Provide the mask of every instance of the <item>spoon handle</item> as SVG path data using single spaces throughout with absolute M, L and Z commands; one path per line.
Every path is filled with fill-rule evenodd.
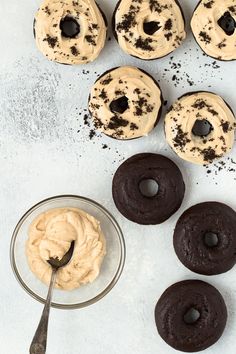
M 48 323 L 51 304 L 52 294 L 54 282 L 55 282 L 57 269 L 56 268 L 52 268 L 52 274 L 50 284 L 46 301 L 42 314 L 39 324 L 36 331 L 30 347 L 30 354 L 44 354 L 46 353 L 47 341 Z

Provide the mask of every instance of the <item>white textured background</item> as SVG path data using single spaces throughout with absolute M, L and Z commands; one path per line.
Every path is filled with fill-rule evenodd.
M 187 207 L 197 202 L 212 200 L 224 201 L 236 209 L 236 174 L 228 171 L 233 164 L 227 159 L 223 170 L 215 175 L 216 167 L 211 168 L 213 172 L 208 175 L 206 168 L 191 165 L 178 159 L 166 144 L 163 133 L 163 120 L 149 136 L 135 141 L 119 142 L 100 135 L 89 140 L 89 129 L 83 122 L 89 89 L 98 75 L 113 66 L 133 64 L 145 69 L 159 80 L 169 106 L 175 98 L 187 91 L 208 88 L 224 96 L 236 112 L 235 86 L 236 62 L 213 64 L 214 60 L 203 55 L 196 45 L 188 28 L 188 39 L 172 56 L 157 61 L 143 62 L 123 54 L 114 40 L 108 41 L 106 47 L 96 62 L 85 66 L 77 67 L 64 66 L 49 62 L 36 49 L 32 32 L 33 17 L 40 0 L 0 0 L 0 44 L 1 48 L 0 61 L 0 241 L 0 354 L 28 354 L 28 349 L 42 310 L 42 305 L 34 301 L 20 288 L 11 271 L 9 259 L 9 246 L 12 232 L 20 216 L 36 202 L 53 195 L 70 193 L 83 195 L 99 201 L 115 215 L 124 232 L 127 246 L 127 260 L 123 276 L 112 292 L 98 304 L 82 310 L 68 311 L 52 310 L 47 354 L 69 354 L 73 353 L 88 354 L 170 354 L 175 352 L 162 341 L 156 331 L 153 314 L 155 303 L 166 287 L 179 280 L 194 278 L 207 280 L 218 288 L 224 296 L 229 310 L 229 318 L 226 330 L 221 340 L 213 347 L 207 350 L 205 354 L 235 354 L 236 312 L 236 268 L 226 274 L 209 278 L 196 275 L 187 270 L 176 258 L 172 245 L 173 228 L 178 217 Z M 159 152 L 172 158 L 182 169 L 187 187 L 184 203 L 178 213 L 163 225 L 146 227 L 136 225 L 124 219 L 115 208 L 111 195 L 112 175 L 123 160 L 135 153 L 144 151 Z M 100 4 L 110 21 L 115 1 L 101 0 Z M 197 1 L 181 0 L 188 21 Z M 178 74 L 173 67 L 173 62 L 182 64 Z M 176 87 L 171 79 L 175 73 L 177 78 Z M 109 149 L 102 149 L 102 144 L 107 144 Z M 236 146 L 230 156 L 236 156 Z M 187 80 L 195 82 L 191 88 Z

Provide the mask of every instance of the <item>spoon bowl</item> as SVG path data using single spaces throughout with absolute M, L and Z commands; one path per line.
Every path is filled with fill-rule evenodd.
M 57 256 L 56 258 L 50 257 L 47 261 L 51 266 L 54 269 L 58 270 L 58 269 L 63 267 L 67 265 L 70 261 L 73 255 L 74 249 L 75 241 L 72 241 L 69 249 L 65 255 L 60 260 Z

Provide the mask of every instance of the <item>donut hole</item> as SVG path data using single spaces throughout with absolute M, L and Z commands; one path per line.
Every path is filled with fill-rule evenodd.
M 205 137 L 209 135 L 213 129 L 213 127 L 211 123 L 207 120 L 205 119 L 199 120 L 198 118 L 195 122 L 193 127 L 192 130 L 193 135 L 201 137 Z
M 114 100 L 110 103 L 110 110 L 114 113 L 118 113 L 122 114 L 123 113 L 129 108 L 128 99 L 126 96 L 123 96 L 119 98 Z
M 199 311 L 193 307 L 189 309 L 184 315 L 184 322 L 187 324 L 194 324 L 199 320 L 200 316 L 201 316 Z
M 229 11 L 226 11 L 217 22 L 218 24 L 226 34 L 226 35 L 230 36 L 233 35 L 236 27 L 236 23 L 234 19 L 230 13 Z
M 139 184 L 139 188 L 142 195 L 149 198 L 155 197 L 158 193 L 159 189 L 159 185 L 158 184 L 154 179 L 143 179 Z
M 80 26 L 76 19 L 70 16 L 67 16 L 61 20 L 60 23 L 60 29 L 63 37 L 70 38 L 75 38 L 80 32 Z
M 217 247 L 219 243 L 219 239 L 217 234 L 212 232 L 207 232 L 206 234 L 205 232 L 204 238 L 204 242 L 207 247 L 212 248 Z
M 143 23 L 143 29 L 145 33 L 149 35 L 153 35 L 161 28 L 160 23 L 161 22 L 153 21 L 147 21 Z

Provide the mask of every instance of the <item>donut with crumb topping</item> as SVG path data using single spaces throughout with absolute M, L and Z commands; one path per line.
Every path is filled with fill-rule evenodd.
M 124 66 L 109 70 L 98 79 L 93 86 L 89 98 L 89 110 L 94 123 L 95 128 L 99 131 L 113 138 L 124 140 L 135 139 L 149 134 L 159 121 L 161 114 L 163 100 L 161 90 L 158 84 L 149 74 L 142 70 L 135 67 L 128 66 Z
M 185 27 L 185 21 L 182 9 L 178 1 L 174 0 L 120 0 L 117 5 L 113 15 L 113 30 L 115 37 L 123 51 L 133 56 L 146 60 L 158 59 L 169 54 L 179 47 L 186 36 Z
M 201 0 L 194 11 L 191 21 L 191 26 L 193 34 L 197 42 L 204 52 L 208 55 L 219 60 L 229 61 L 232 60 L 236 60 L 236 0 Z
M 41 6 L 35 16 L 34 27 L 34 32 L 36 43 L 38 48 L 49 60 L 64 64 L 74 65 L 83 64 L 94 61 L 99 55 L 105 44 L 107 29 L 107 22 L 105 16 L 100 9 L 94 0 L 44 0 Z
M 178 156 L 185 160 L 193 163 L 205 165 L 211 163 L 216 159 L 222 157 L 231 150 L 234 142 L 234 133 L 236 125 L 235 116 L 227 103 L 219 96 L 213 93 L 204 91 L 202 92 L 195 92 L 189 93 L 179 98 L 171 107 L 165 118 L 165 132 L 167 141 Z

